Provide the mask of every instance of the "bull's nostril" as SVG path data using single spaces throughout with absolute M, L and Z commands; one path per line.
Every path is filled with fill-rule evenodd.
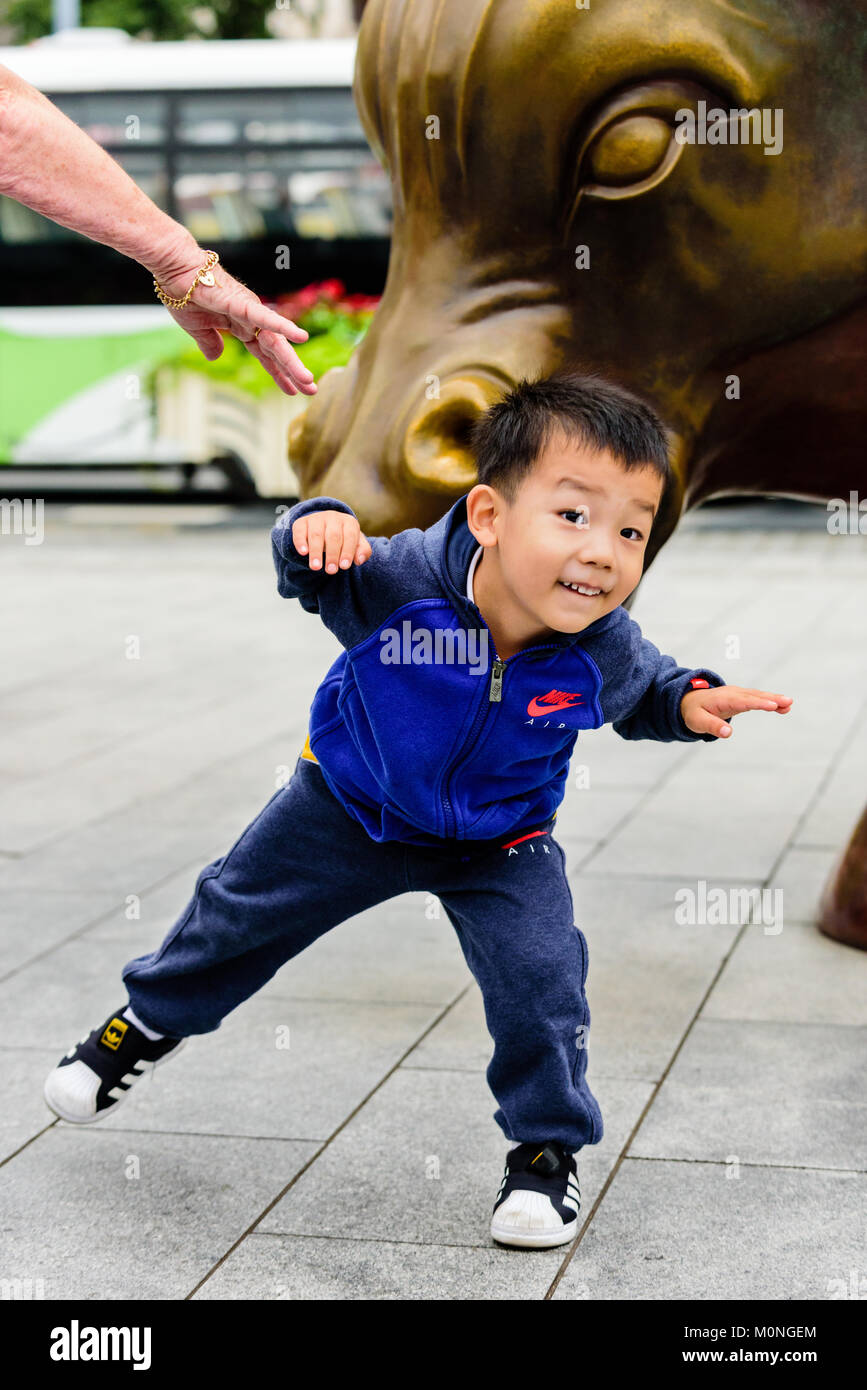
M 466 374 L 442 384 L 439 397 L 424 403 L 411 418 L 405 434 L 403 463 L 414 484 L 428 490 L 457 494 L 468 490 L 476 483 L 476 467 L 470 444 L 473 425 L 480 415 L 504 393 L 502 385 L 482 376 Z

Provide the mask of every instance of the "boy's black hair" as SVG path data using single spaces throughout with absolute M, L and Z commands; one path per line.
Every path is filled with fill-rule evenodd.
M 663 482 L 662 497 L 673 479 L 666 427 L 652 408 L 626 389 L 599 376 L 562 371 L 535 381 L 523 380 L 474 422 L 469 441 L 477 466 L 477 483 L 491 485 L 513 504 L 522 481 L 528 475 L 557 427 L 589 449 L 610 451 L 626 470 L 649 465 Z

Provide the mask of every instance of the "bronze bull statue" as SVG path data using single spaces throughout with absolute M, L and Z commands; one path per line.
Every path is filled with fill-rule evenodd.
M 305 496 L 328 493 L 348 500 L 371 535 L 431 524 L 477 480 L 467 438 L 474 418 L 518 380 L 569 366 L 603 373 L 649 398 L 673 430 L 676 480 L 648 543 L 646 566 L 671 534 L 682 511 L 713 495 L 756 493 L 824 500 L 867 490 L 864 377 L 867 330 L 867 155 L 863 87 L 867 0 L 399 0 L 368 0 L 359 33 L 354 93 L 368 141 L 392 178 L 394 239 L 384 295 L 369 331 L 347 368 L 331 370 L 290 434 L 290 457 Z M 867 948 L 867 826 L 862 822 L 824 904 L 823 931 Z

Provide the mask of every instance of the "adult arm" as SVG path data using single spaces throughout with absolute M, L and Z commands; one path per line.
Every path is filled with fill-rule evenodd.
M 157 207 L 114 158 L 32 85 L 0 65 L 0 192 L 58 223 L 137 261 L 156 278 L 169 297 L 182 298 L 207 255 L 188 230 Z M 219 357 L 223 350 L 222 331 L 241 339 L 286 394 L 316 394 L 313 375 L 300 361 L 289 342 L 304 343 L 309 335 L 283 316 L 266 308 L 255 294 L 217 264 L 214 287 L 198 285 L 185 309 L 167 311 L 191 335 L 209 361 Z

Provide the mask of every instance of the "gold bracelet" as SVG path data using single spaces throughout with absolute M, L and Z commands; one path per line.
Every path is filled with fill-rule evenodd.
M 157 295 L 166 307 L 180 308 L 186 305 L 197 284 L 201 284 L 211 287 L 215 285 L 215 280 L 210 268 L 220 260 L 217 252 L 210 250 L 206 252 L 207 258 L 205 263 L 198 272 L 185 296 L 181 298 L 174 298 L 166 294 L 159 285 L 157 280 L 154 276 L 153 284 Z

